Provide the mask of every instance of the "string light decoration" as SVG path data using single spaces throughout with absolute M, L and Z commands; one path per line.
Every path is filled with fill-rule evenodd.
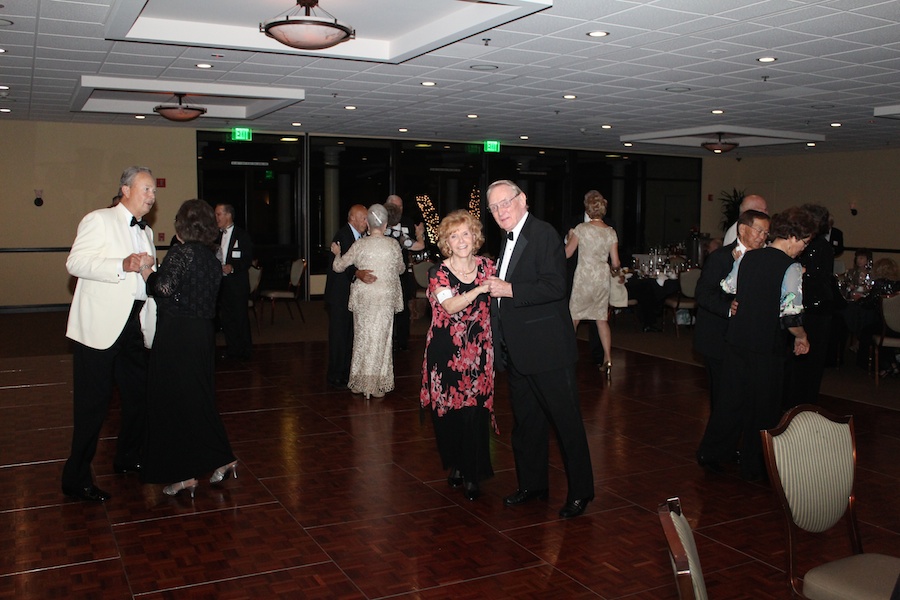
M 416 201 L 424 220 L 426 232 L 425 233 L 431 245 L 435 245 L 437 241 L 435 238 L 439 223 L 439 216 L 429 196 L 427 195 L 416 195 Z
M 477 219 L 481 221 L 481 199 L 479 186 L 474 186 L 470 195 L 468 211 Z

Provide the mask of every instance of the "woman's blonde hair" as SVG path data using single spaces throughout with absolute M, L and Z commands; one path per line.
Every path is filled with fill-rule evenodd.
M 449 242 L 450 235 L 463 226 L 467 226 L 472 236 L 473 254 L 477 252 L 484 243 L 483 228 L 481 222 L 467 211 L 462 209 L 451 212 L 439 223 L 437 234 L 438 238 L 437 245 L 442 254 L 447 257 L 452 256 L 452 252 Z
M 606 215 L 607 209 L 607 201 L 598 190 L 590 190 L 585 194 L 584 203 L 585 211 L 591 219 L 601 219 Z

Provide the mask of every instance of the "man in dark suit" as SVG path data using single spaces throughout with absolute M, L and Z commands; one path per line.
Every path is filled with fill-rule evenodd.
M 836 258 L 842 255 L 844 251 L 844 238 L 842 230 L 834 227 L 834 221 L 833 216 L 829 218 L 829 230 L 825 237 L 830 243 L 833 249 L 835 259 Z
M 389 216 L 389 226 L 385 231 L 385 235 L 394 238 L 400 243 L 404 262 L 407 268 L 400 276 L 403 296 L 403 310 L 394 316 L 393 337 L 394 351 L 407 351 L 410 332 L 410 321 L 411 317 L 409 303 L 415 296 L 416 284 L 414 275 L 412 271 L 409 253 L 421 250 L 425 247 L 424 240 L 424 223 L 414 225 L 412 219 L 403 214 L 403 202 L 400 196 L 393 194 L 386 199 L 384 204 Z M 392 213 L 399 213 L 399 218 L 391 220 Z
M 536 498 L 547 499 L 549 484 L 549 437 L 551 426 L 556 430 L 567 476 L 568 488 L 566 503 L 559 512 L 561 517 L 569 518 L 581 515 L 594 496 L 593 477 L 590 455 L 579 404 L 576 379 L 577 346 L 566 294 L 566 272 L 564 248 L 561 239 L 551 225 L 528 214 L 526 194 L 510 180 L 499 180 L 490 185 L 487 191 L 488 208 L 501 228 L 507 233 L 501 246 L 498 276 L 490 278 L 492 325 L 497 369 L 507 370 L 514 421 L 512 439 L 519 489 L 503 500 L 506 506 L 515 506 Z
M 217 224 L 221 232 L 219 255 L 223 265 L 223 276 L 219 293 L 220 320 L 226 343 L 226 357 L 245 360 L 250 358 L 252 346 L 251 331 L 248 309 L 248 302 L 250 293 L 249 272 L 253 258 L 253 245 L 252 240 L 246 231 L 234 225 L 234 207 L 229 204 L 218 204 L 215 209 Z
M 725 340 L 729 317 L 733 314 L 732 305 L 735 296 L 725 292 L 720 284 L 732 270 L 735 260 L 745 252 L 759 249 L 765 245 L 769 227 L 769 217 L 760 211 L 748 210 L 741 214 L 737 222 L 737 240 L 713 252 L 706 259 L 696 289 L 696 298 L 698 306 L 694 337 L 694 349 L 704 357 L 709 379 L 710 410 L 714 412 L 720 405 L 723 392 L 723 370 L 726 345 Z M 716 460 L 704 455 L 701 449 L 697 457 L 699 464 L 708 470 L 720 471 L 721 467 Z
M 368 283 L 376 279 L 369 271 L 359 270 L 352 265 L 341 273 L 336 273 L 330 267 L 327 272 L 324 296 L 325 305 L 329 318 L 329 350 L 327 374 L 327 382 L 338 389 L 345 389 L 349 378 L 353 341 L 353 318 L 348 306 L 351 284 L 356 278 Z M 340 246 L 342 255 L 346 253 L 354 242 L 364 235 L 368 227 L 367 218 L 367 209 L 362 205 L 352 205 L 348 213 L 348 223 L 338 230 L 332 241 Z

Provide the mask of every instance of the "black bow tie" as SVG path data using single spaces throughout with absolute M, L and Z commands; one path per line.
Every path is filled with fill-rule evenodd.
M 133 216 L 131 220 L 130 225 L 132 227 L 136 225 L 142 230 L 146 229 L 147 224 L 146 222 L 142 220 L 138 220 L 137 218 Z
M 514 237 L 513 232 L 508 232 L 507 234 L 507 238 L 509 241 L 513 241 Z

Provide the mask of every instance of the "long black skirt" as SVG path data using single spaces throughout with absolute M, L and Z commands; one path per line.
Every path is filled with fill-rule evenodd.
M 201 476 L 235 460 L 227 435 L 216 406 L 215 397 L 215 340 L 212 320 L 181 317 L 161 314 L 150 359 L 147 437 L 142 457 L 144 462 L 141 478 L 148 483 L 171 483 Z

